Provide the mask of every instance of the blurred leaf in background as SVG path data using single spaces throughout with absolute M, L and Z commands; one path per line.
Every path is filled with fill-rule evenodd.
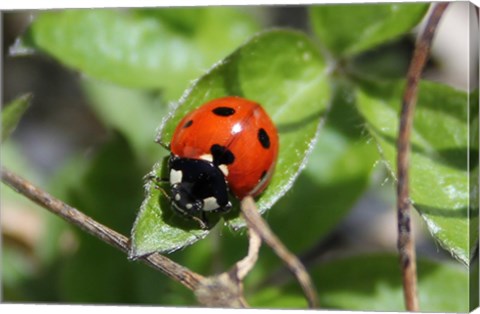
M 321 264 L 312 271 L 313 280 L 321 284 L 319 288 L 319 297 L 324 309 L 336 309 L 365 311 L 404 311 L 403 290 L 401 278 L 398 274 L 398 257 L 393 255 L 380 254 L 349 257 L 337 259 Z M 419 285 L 419 301 L 422 311 L 433 312 L 468 312 L 468 272 L 457 265 L 448 264 L 419 259 L 418 263 Z M 253 306 L 260 307 L 304 308 L 306 304 L 301 291 L 295 283 L 290 283 L 282 287 L 267 288 L 253 295 L 251 302 Z M 448 289 L 445 289 L 445 282 L 449 282 Z
M 82 85 L 89 100 L 90 107 L 96 115 L 108 129 L 112 129 L 117 130 L 124 135 L 137 159 L 144 165 L 151 165 L 167 154 L 167 151 L 163 149 L 154 141 L 157 128 L 161 120 L 168 112 L 168 107 L 159 93 L 127 88 L 89 78 L 82 80 Z
M 381 44 L 395 39 L 402 34 L 408 32 L 422 20 L 429 6 L 428 3 L 397 3 L 393 4 L 349 4 L 331 5 L 311 6 L 309 13 L 315 35 L 319 38 L 322 44 L 336 57 L 349 57 L 372 48 Z
M 5 105 L 2 109 L 2 117 L 1 124 L 2 128 L 1 131 L 2 135 L 1 136 L 2 142 L 6 140 L 10 135 L 16 127 L 19 121 L 25 112 L 29 107 L 32 96 L 30 93 L 25 95 L 21 96 L 16 99 L 10 103 Z
M 8 187 L 2 184 L 0 188 L 2 213 L 1 218 L 2 244 L 2 290 L 4 299 L 21 302 L 38 299 L 53 301 L 58 301 L 55 289 L 44 289 L 44 285 L 51 277 L 57 277 L 56 273 L 49 272 L 44 266 L 55 262 L 57 257 L 63 255 L 67 251 L 65 238 L 69 238 L 67 226 L 62 220 L 50 214 Z M 2 143 L 1 157 L 2 163 L 7 164 L 10 170 L 37 182 L 41 186 L 48 185 L 41 180 L 41 175 L 23 154 L 20 146 L 14 141 L 7 141 Z M 31 95 L 24 95 L 5 105 L 2 111 L 2 139 L 6 140 L 13 131 L 29 106 Z
M 44 183 L 14 139 L 2 144 L 2 160 L 11 168 L 107 226 L 128 235 L 137 214 L 135 241 L 139 255 L 153 251 L 177 249 L 205 237 L 189 247 L 168 255 L 175 261 L 206 276 L 224 271 L 247 253 L 247 241 L 242 221 L 233 214 L 208 233 L 189 228 L 188 223 L 170 224 L 166 200 L 159 206 L 160 191 L 149 184 L 145 196 L 143 176 L 151 169 L 160 177 L 165 169 L 162 164 L 169 151 L 154 142 L 156 136 L 167 147 L 174 128 L 184 113 L 215 97 L 234 95 L 250 98 L 262 104 L 279 127 L 281 152 L 276 174 L 269 188 L 257 201 L 271 227 L 292 252 L 301 256 L 329 238 L 333 232 L 349 232 L 340 229 L 341 223 L 376 181 L 375 163 L 384 158 L 389 169 L 394 169 L 396 131 L 402 83 L 398 81 L 406 72 L 413 48 L 410 34 L 427 12 L 429 3 L 406 4 L 318 5 L 305 8 L 299 18 L 310 21 L 312 37 L 301 31 L 260 29 L 265 23 L 258 11 L 274 12 L 274 7 L 214 7 L 192 8 L 62 10 L 40 12 L 13 50 L 14 55 L 27 47 L 79 73 L 78 81 L 94 116 L 106 131 L 93 147 L 58 165 L 56 174 Z M 194 295 L 181 285 L 140 263 L 127 260 L 125 255 L 41 209 L 29 208 L 28 213 L 43 231 L 25 247 L 2 234 L 2 280 L 5 301 L 183 305 L 196 305 Z M 478 156 L 478 143 L 468 133 L 468 126 L 478 130 L 478 91 L 469 95 L 438 83 L 421 82 L 413 135 L 412 199 L 436 240 L 464 264 L 468 264 L 478 232 L 468 219 L 478 219 L 478 208 L 467 202 L 474 188 L 468 185 L 468 175 L 478 175 L 478 164 L 470 156 Z M 336 256 L 314 263 L 325 251 L 319 250 L 309 261 L 322 306 L 333 309 L 403 311 L 401 284 L 397 257 L 389 254 Z M 453 260 L 446 258 L 439 261 L 419 260 L 420 307 L 425 311 L 465 311 L 468 307 L 468 274 L 461 264 L 449 265 Z M 255 307 L 283 307 L 304 308 L 306 303 L 299 287 L 289 276 L 285 285 L 272 284 L 271 277 L 283 269 L 281 263 L 268 248 L 263 248 L 258 262 L 244 284 L 247 300 Z M 31 203 L 2 185 L 2 224 L 6 220 L 3 210 L 10 202 L 31 207 Z M 28 236 L 36 235 L 33 229 L 28 229 Z M 282 11 L 289 16 L 289 7 Z
M 23 47 L 37 49 L 50 55 L 66 65 L 89 76 L 127 87 L 162 90 L 165 100 L 176 100 L 188 86 L 190 81 L 194 79 L 213 64 L 224 57 L 259 29 L 258 23 L 248 13 L 236 8 L 220 7 L 208 8 L 172 8 L 119 10 L 111 9 L 47 11 L 40 13 L 23 38 Z

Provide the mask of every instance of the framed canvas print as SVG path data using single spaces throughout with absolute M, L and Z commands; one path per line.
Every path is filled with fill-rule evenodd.
M 469 312 L 478 307 L 478 145 L 479 7 L 469 2 L 351 3 L 299 4 L 176 4 L 153 7 L 56 8 L 2 11 L 1 236 L 1 301 L 6 304 L 142 305 L 175 308 L 225 308 L 343 310 L 354 311 Z

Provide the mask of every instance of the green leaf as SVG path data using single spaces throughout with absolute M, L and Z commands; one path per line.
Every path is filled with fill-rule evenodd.
M 316 243 L 331 231 L 349 211 L 368 186 L 371 172 L 377 156 L 373 145 L 366 143 L 349 141 L 329 128 L 324 128 L 318 145 L 313 152 L 308 165 L 290 192 L 278 204 L 273 207 L 272 212 L 268 217 L 268 221 L 287 247 L 295 252 L 301 252 Z M 342 197 L 337 197 L 340 190 Z M 301 233 L 295 234 L 301 229 Z M 296 234 L 294 238 L 290 236 Z
M 31 26 L 23 40 L 23 45 L 27 48 L 36 48 L 49 54 L 66 65 L 93 77 L 129 87 L 142 88 L 163 88 L 167 99 L 176 99 L 192 79 L 200 75 L 203 70 L 225 56 L 257 30 L 258 26 L 250 16 L 233 8 L 223 7 L 210 8 L 180 9 L 171 8 L 132 10 L 123 10 L 101 9 L 50 11 L 41 13 Z
M 323 5 L 314 6 L 310 7 L 310 19 L 314 32 L 326 48 L 337 57 L 344 57 L 353 55 L 394 39 L 401 35 L 410 31 L 413 27 L 419 23 L 427 11 L 429 4 L 425 3 L 412 4 L 410 3 L 395 3 L 393 4 L 357 4 Z
M 405 311 L 403 296 L 403 286 L 397 256 L 376 254 L 346 258 L 332 261 L 318 266 L 311 272 L 312 278 L 318 290 L 321 305 L 323 309 L 334 309 L 368 311 Z M 468 272 L 457 265 L 436 262 L 419 259 L 418 264 L 418 291 L 420 310 L 430 312 L 467 312 L 469 307 L 468 286 Z M 249 300 L 253 307 L 277 307 L 304 308 L 306 304 L 304 296 L 296 283 L 292 283 L 283 288 L 273 287 L 255 293 Z
M 469 132 L 468 127 L 469 95 L 444 85 L 422 81 L 419 85 L 419 92 L 411 139 L 412 153 L 410 159 L 410 194 L 414 207 L 418 210 L 432 234 L 447 251 L 467 265 L 470 258 L 470 254 L 473 244 L 469 240 L 469 217 L 478 217 L 478 210 L 469 212 L 469 174 L 468 161 L 469 155 L 478 156 L 478 144 L 472 145 L 469 152 Z M 385 86 L 388 93 L 379 93 L 372 89 L 358 93 L 359 109 L 366 120 L 368 129 L 375 139 L 391 173 L 395 178 L 396 168 L 396 143 L 400 105 L 403 92 L 403 84 Z
M 278 128 L 280 141 L 279 156 L 275 172 L 270 185 L 257 201 L 260 212 L 264 212 L 274 204 L 291 186 L 305 162 L 317 133 L 329 100 L 329 94 L 325 63 L 309 39 L 303 34 L 291 31 L 277 30 L 257 35 L 198 80 L 190 90 L 185 94 L 175 110 L 162 124 L 159 140 L 167 148 L 175 126 L 186 113 L 212 99 L 228 95 L 238 95 L 261 103 Z M 147 197 L 144 202 L 133 231 L 133 255 L 145 254 L 154 250 L 165 251 L 175 250 L 193 242 L 206 235 L 206 231 L 185 227 L 179 228 L 162 220 L 162 212 L 169 217 L 166 200 L 159 205 L 160 192 L 156 189 L 154 184 L 147 184 Z M 233 217 L 228 223 L 234 228 L 239 228 L 244 225 L 243 220 Z M 159 162 L 153 169 L 153 173 L 157 175 L 162 174 L 162 166 Z
M 89 98 L 89 102 L 97 117 L 108 127 L 120 131 L 127 139 L 138 159 L 144 163 L 150 165 L 165 155 L 164 150 L 154 141 L 156 129 L 161 118 L 167 114 L 167 105 L 163 103 L 157 93 L 148 93 L 144 91 L 126 88 L 92 79 L 84 79 L 82 82 L 84 89 Z
M 355 102 L 354 91 L 351 86 L 336 80 L 332 100 L 332 104 L 324 125 L 304 170 L 299 176 L 294 185 L 273 207 L 265 217 L 274 232 L 290 251 L 300 256 L 322 241 L 338 224 L 344 216 L 348 213 L 370 185 L 370 179 L 378 154 L 373 141 L 368 141 L 362 133 L 363 129 L 363 118 L 359 114 L 354 106 Z M 281 266 L 281 260 L 270 250 L 265 250 L 252 271 L 246 279 L 245 287 L 262 286 L 266 278 L 271 275 L 273 270 Z M 224 230 L 222 234 L 221 246 L 222 258 L 224 265 L 231 265 L 241 258 L 247 250 L 247 238 L 229 233 Z M 337 196 L 341 190 L 341 197 Z
M 345 86 L 336 89 L 332 104 L 332 108 L 316 144 L 310 156 L 305 169 L 300 175 L 295 185 L 272 209 L 267 218 L 269 223 L 279 237 L 290 250 L 299 253 L 309 248 L 319 241 L 338 224 L 362 194 L 369 186 L 370 176 L 374 168 L 374 164 L 378 157 L 375 145 L 368 143 L 362 134 L 362 118 L 354 107 L 354 96 L 350 87 Z M 340 190 L 342 197 L 337 197 Z M 295 237 L 290 236 L 295 233 Z
M 336 123 L 343 124 L 350 129 L 357 129 L 356 119 L 346 119 L 339 121 L 333 117 L 334 112 L 330 112 L 326 124 L 323 128 L 305 169 L 299 176 L 291 190 L 274 205 L 269 211 L 265 218 L 272 229 L 278 237 L 290 251 L 299 256 L 309 250 L 328 236 L 351 209 L 369 186 L 371 174 L 374 169 L 374 164 L 378 157 L 375 145 L 372 141 L 368 142 L 358 132 L 352 139 L 334 128 Z M 261 285 L 268 276 L 283 263 L 271 250 L 262 251 L 262 256 L 246 279 L 245 288 Z M 234 235 L 223 229 L 220 250 L 224 265 L 231 265 L 243 257 L 247 249 L 248 238 Z M 333 106 L 332 110 L 341 113 L 352 113 L 349 107 L 347 111 L 341 105 L 347 106 L 351 104 L 337 104 L 341 106 Z
M 478 251 L 479 231 L 479 215 L 478 217 L 479 209 L 479 197 L 478 193 L 479 189 L 479 165 L 478 167 L 479 155 L 478 149 L 479 141 L 479 89 L 475 89 L 469 96 L 469 141 L 470 149 L 468 163 L 470 179 L 469 180 L 469 190 L 470 194 L 469 211 L 470 226 L 469 235 L 470 246 L 476 246 Z M 471 252 L 471 258 L 476 260 L 476 268 L 473 267 L 478 276 L 478 252 L 472 256 L 473 252 Z M 476 285 L 476 290 L 477 292 L 475 297 L 477 301 L 476 304 L 478 304 L 478 288 L 479 284 L 477 280 Z M 475 285 L 472 280 L 472 290 Z
M 1 132 L 2 130 L 2 135 L 1 139 L 3 143 L 10 135 L 16 127 L 19 121 L 29 106 L 32 98 L 32 94 L 26 94 L 17 98 L 8 104 L 6 104 L 2 110 L 2 119 L 1 123 L 2 127 Z
M 375 80 L 379 81 L 386 80 L 396 80 L 403 79 L 406 75 L 414 50 L 414 40 L 404 35 L 401 39 L 386 43 L 367 51 L 354 56 L 348 60 L 345 66 L 345 70 L 349 77 L 362 80 Z
M 148 180 L 144 187 L 147 193 L 136 219 L 132 231 L 132 248 L 130 254 L 130 258 L 134 258 L 152 253 L 156 251 L 165 253 L 169 253 L 191 244 L 203 238 L 208 234 L 207 230 L 198 229 L 196 222 L 180 217 L 171 210 L 169 201 L 164 197 L 157 184 L 154 180 Z M 166 166 L 162 167 L 162 163 L 156 163 L 148 176 L 160 178 L 167 177 L 164 172 Z

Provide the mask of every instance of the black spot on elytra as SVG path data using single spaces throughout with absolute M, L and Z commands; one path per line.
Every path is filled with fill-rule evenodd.
M 183 126 L 183 128 L 187 128 L 191 126 L 193 124 L 193 120 L 190 120 L 186 122 Z
M 212 110 L 212 111 L 215 115 L 227 117 L 226 116 L 234 115 L 235 111 L 233 108 L 229 107 L 218 107 Z
M 263 148 L 268 149 L 270 146 L 270 139 L 266 131 L 262 128 L 260 128 L 257 135 L 258 135 L 258 139 Z
M 228 165 L 233 163 L 235 159 L 234 155 L 229 149 L 224 146 L 218 145 L 219 144 L 215 144 L 211 146 L 210 150 L 213 157 L 213 163 L 217 165 Z

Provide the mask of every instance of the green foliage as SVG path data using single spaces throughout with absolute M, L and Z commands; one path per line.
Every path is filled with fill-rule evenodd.
M 1 134 L 1 140 L 4 141 L 7 139 L 16 127 L 19 121 L 25 112 L 28 108 L 32 97 L 30 93 L 25 95 L 21 96 L 14 100 L 3 108 L 2 109 L 2 114 L 1 127 L 2 125 Z
M 315 242 L 327 236 L 339 223 L 369 186 L 371 175 L 374 169 L 374 164 L 377 159 L 376 147 L 362 138 L 361 131 L 361 118 L 355 110 L 350 86 L 341 85 L 335 90 L 331 109 L 306 166 L 292 188 L 272 209 L 268 215 L 268 221 L 273 227 L 275 232 L 291 251 L 300 253 L 313 246 Z M 264 260 L 265 265 L 275 263 L 272 259 Z M 341 199 L 335 195 L 341 190 Z
M 401 277 L 397 275 L 398 267 L 398 257 L 391 255 L 381 255 L 377 254 L 351 257 L 327 262 L 312 270 L 313 280 L 318 283 L 320 302 L 324 308 L 333 309 L 372 311 L 389 311 L 398 312 L 404 310 Z M 432 312 L 468 312 L 468 272 L 457 265 L 452 265 L 419 259 L 418 263 L 419 285 L 419 300 L 421 311 Z M 305 300 L 301 292 L 295 283 L 291 282 L 282 288 L 268 288 L 252 296 L 251 302 L 253 306 L 260 307 L 305 308 Z M 448 281 L 448 290 L 444 287 Z
M 167 148 L 175 126 L 185 114 L 209 100 L 226 95 L 235 95 L 258 101 L 271 116 L 279 131 L 280 143 L 280 151 L 275 173 L 268 188 L 257 200 L 258 208 L 262 213 L 272 206 L 288 189 L 300 170 L 315 138 L 321 118 L 324 114 L 329 96 L 324 62 L 309 40 L 302 34 L 289 31 L 269 31 L 254 37 L 220 64 L 211 69 L 205 76 L 201 77 L 182 99 L 171 115 L 164 121 L 158 138 Z M 172 216 L 164 213 L 170 210 L 158 206 L 163 204 L 169 207 L 168 203 L 161 195 L 155 183 L 147 183 L 147 198 L 136 222 L 133 234 L 133 256 L 140 255 L 154 251 L 172 251 L 192 243 L 206 235 L 206 231 L 189 226 L 181 229 L 176 224 L 162 218 L 161 213 L 169 220 Z M 162 164 L 158 162 L 153 171 L 154 176 L 162 177 Z M 228 223 L 235 229 L 245 224 L 237 218 Z M 158 196 L 165 200 L 159 202 Z M 295 89 L 295 93 L 288 92 Z
M 2 252 L 1 256 L 2 276 L 2 299 L 18 302 L 26 302 L 34 299 L 48 301 L 58 301 L 54 296 L 56 292 L 47 282 L 51 283 L 56 275 L 44 269 L 39 272 L 39 264 L 56 266 L 55 262 L 63 253 L 61 248 L 62 236 L 65 236 L 66 223 L 46 211 L 2 183 L 0 189 L 0 205 L 2 217 Z M 43 189 L 47 188 L 47 184 L 42 180 L 39 172 L 29 161 L 16 141 L 12 139 L 2 143 L 1 152 L 2 166 L 6 166 L 10 170 L 34 182 Z M 15 233 L 11 234 L 7 231 L 12 228 L 19 230 L 18 226 L 22 226 L 25 234 L 30 235 L 17 240 Z M 12 220 L 7 217 L 17 218 Z M 48 285 L 49 289 L 44 286 Z
M 322 128 L 316 144 L 311 153 L 305 168 L 301 173 L 290 191 L 275 204 L 266 214 L 267 219 L 274 232 L 293 253 L 300 254 L 314 246 L 318 240 L 326 237 L 334 230 L 360 197 L 370 185 L 370 179 L 377 156 L 376 148 L 373 142 L 365 142 L 360 131 L 364 128 L 361 124 L 362 118 L 356 113 L 350 87 L 342 84 L 335 89 L 331 110 L 326 117 L 325 124 Z M 221 247 L 217 250 L 222 253 L 220 258 L 226 266 L 231 265 L 241 258 L 247 250 L 247 243 L 244 235 L 225 228 L 221 232 Z M 247 287 L 258 285 L 275 269 L 283 265 L 278 257 L 269 250 L 263 250 L 260 258 L 255 267 L 247 278 Z M 206 265 L 212 264 L 214 259 L 220 259 L 204 247 L 195 245 L 187 250 L 192 259 L 198 254 L 206 254 L 211 256 Z M 203 241 L 214 241 L 215 234 Z M 341 190 L 341 199 L 337 196 Z M 184 258 L 187 263 L 190 259 Z
M 58 281 L 61 297 L 74 302 L 115 303 L 155 302 L 159 300 L 158 291 L 169 291 L 171 285 L 162 274 L 137 263 L 131 263 L 126 259 L 124 254 L 87 234 L 83 232 L 77 232 L 80 243 L 77 253 L 69 259 L 60 270 L 61 275 Z M 142 178 L 144 169 L 139 165 L 132 150 L 125 138 L 119 134 L 112 134 L 111 139 L 98 151 L 85 169 L 76 172 L 76 179 L 64 193 L 66 202 L 80 209 L 96 220 L 123 234 L 128 234 L 132 222 L 135 216 L 135 208 L 142 198 Z M 159 290 L 148 293 L 144 290 L 137 289 L 139 282 Z M 84 266 L 91 262 L 92 256 L 95 256 L 95 267 L 90 268 L 88 272 L 83 271 Z M 148 274 L 148 279 L 144 278 Z
M 323 45 L 332 53 L 336 56 L 341 57 L 349 57 L 374 47 L 387 41 L 390 41 L 403 34 L 409 31 L 420 22 L 429 6 L 427 3 L 409 4 L 396 4 L 382 4 L 332 5 L 312 6 L 310 9 L 310 17 L 313 25 L 313 29 Z
M 167 100 L 176 99 L 187 86 L 189 81 L 201 74 L 203 70 L 226 55 L 245 40 L 258 29 L 256 22 L 248 15 L 233 9 L 220 7 L 210 9 L 138 10 L 114 10 L 110 9 L 86 10 L 67 10 L 43 12 L 32 25 L 23 40 L 24 47 L 38 49 L 50 55 L 66 65 L 93 77 L 129 87 L 149 89 L 160 88 L 165 91 Z M 202 20 L 194 27 L 190 27 L 195 20 Z
M 467 265 L 470 259 L 470 252 L 475 243 L 469 241 L 469 193 L 468 143 L 469 139 L 468 102 L 469 94 L 457 91 L 447 86 L 435 83 L 422 82 L 419 87 L 419 92 L 411 141 L 412 149 L 410 172 L 411 197 L 414 205 L 419 211 L 431 232 L 442 246 Z M 367 92 L 360 92 L 358 98 L 359 109 L 366 119 L 370 132 L 375 138 L 393 176 L 396 171 L 396 140 L 398 129 L 399 110 L 404 84 L 386 85 L 390 95 L 385 97 L 385 93 L 377 94 L 371 89 Z M 478 152 L 478 146 L 474 145 L 469 150 Z M 470 214 L 478 216 L 478 211 Z
M 132 148 L 134 154 L 143 162 L 151 164 L 163 157 L 163 153 L 154 141 L 155 134 L 155 130 L 158 126 L 158 118 L 167 115 L 167 107 L 159 94 L 154 92 L 146 93 L 141 90 L 126 88 L 92 79 L 87 78 L 82 81 L 83 86 L 86 94 L 90 100 L 89 104 L 95 113 L 108 128 L 114 129 L 120 131 L 127 139 Z
M 384 179 L 376 166 L 381 159 L 391 176 L 395 177 L 396 141 L 400 101 L 404 86 L 402 80 L 412 55 L 406 37 L 425 15 L 429 4 L 376 4 L 311 6 L 308 15 L 313 35 L 291 30 L 260 30 L 258 16 L 236 7 L 139 9 L 125 10 L 67 10 L 41 12 L 15 47 L 41 52 L 82 74 L 81 84 L 93 113 L 109 131 L 109 137 L 88 159 L 80 156 L 61 166 L 50 186 L 57 196 L 104 224 L 124 234 L 132 233 L 132 258 L 156 251 L 173 252 L 169 256 L 179 263 L 206 276 L 223 271 L 244 256 L 247 250 L 244 223 L 238 216 L 238 205 L 225 217 L 213 214 L 210 221 L 219 222 L 213 230 L 201 230 L 196 222 L 174 214 L 160 188 L 169 188 L 143 177 L 147 172 L 165 179 L 167 149 L 175 126 L 187 112 L 216 97 L 238 95 L 261 103 L 278 127 L 280 139 L 280 151 L 276 171 L 269 187 L 257 200 L 259 208 L 275 232 L 291 251 L 301 256 L 326 239 L 370 187 Z M 438 83 L 421 82 L 412 138 L 411 175 L 411 195 L 413 203 L 432 234 L 445 250 L 467 266 L 473 257 L 473 245 L 478 237 L 478 208 L 475 204 L 478 167 L 478 90 L 470 95 Z M 24 254 L 8 247 L 2 257 L 6 300 L 62 302 L 181 305 L 195 305 L 194 296 L 183 287 L 142 264 L 129 261 L 119 252 L 85 233 L 60 223 L 58 218 L 48 224 L 39 252 L 43 268 L 37 273 Z M 399 311 L 404 310 L 397 257 L 389 255 L 362 255 L 315 263 L 311 268 L 322 306 L 334 309 Z M 465 269 L 448 263 L 420 260 L 418 269 L 420 305 L 423 311 L 466 311 L 468 307 L 468 276 Z M 297 283 L 290 280 L 285 286 L 264 284 L 281 263 L 269 250 L 262 250 L 259 261 L 244 283 L 247 299 L 254 306 L 304 308 L 306 303 Z M 2 112 L 2 135 L 9 135 L 27 105 L 28 98 L 22 97 Z M 68 254 L 62 253 L 56 241 L 63 232 L 73 232 L 78 247 Z

